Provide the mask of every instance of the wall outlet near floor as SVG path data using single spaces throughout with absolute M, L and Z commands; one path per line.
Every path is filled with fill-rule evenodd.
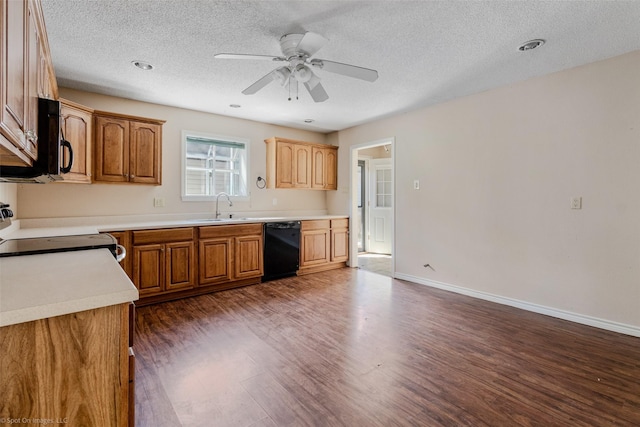
M 415 190 L 419 190 L 420 188 L 420 184 L 419 179 L 418 181 L 417 179 L 413 181 L 413 187 Z
M 155 197 L 154 200 L 154 207 L 165 207 L 165 199 L 160 197 Z
M 577 197 L 571 197 L 570 202 L 571 209 L 582 209 L 582 197 L 575 196 Z
M 273 198 L 272 203 L 273 206 L 275 206 L 279 203 L 278 202 L 277 198 Z

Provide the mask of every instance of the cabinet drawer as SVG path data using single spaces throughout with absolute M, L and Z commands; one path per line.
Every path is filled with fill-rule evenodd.
M 137 245 L 155 243 L 163 243 L 183 241 L 190 241 L 194 239 L 194 229 L 191 227 L 189 228 L 166 229 L 133 231 L 133 245 Z
M 235 237 L 245 235 L 262 235 L 263 224 L 259 223 L 253 224 L 225 225 L 220 225 L 199 227 L 199 238 L 202 239 L 225 237 Z
M 347 218 L 343 218 L 345 219 L 335 219 L 331 220 L 331 227 L 332 229 L 339 228 L 348 228 L 349 223 L 349 219 Z
M 330 220 L 306 220 L 301 222 L 301 230 L 308 230 L 325 229 L 329 229 L 330 227 Z

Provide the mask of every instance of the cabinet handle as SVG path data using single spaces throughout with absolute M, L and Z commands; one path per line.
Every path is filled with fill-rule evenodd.
M 26 135 L 27 140 L 35 144 L 38 140 L 38 137 L 35 131 L 31 130 L 28 130 L 25 135 Z

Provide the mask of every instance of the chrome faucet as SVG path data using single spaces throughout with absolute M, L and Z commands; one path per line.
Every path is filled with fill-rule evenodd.
M 216 202 L 215 215 L 215 219 L 218 219 L 220 215 L 219 206 L 219 200 L 220 196 L 224 196 L 226 197 L 230 207 L 233 206 L 232 202 L 229 195 L 227 193 L 221 192 L 216 195 Z

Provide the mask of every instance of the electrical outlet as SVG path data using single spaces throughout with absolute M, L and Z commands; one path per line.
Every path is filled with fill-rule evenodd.
M 273 198 L 272 203 L 273 206 L 275 206 L 279 203 L 278 202 L 277 198 Z
M 154 197 L 154 207 L 164 207 L 165 205 L 165 199 L 160 197 L 156 197 L 155 199 Z
M 575 196 L 577 197 L 573 197 L 570 199 L 570 203 L 571 209 L 582 209 L 582 197 L 579 197 Z
M 413 183 L 413 187 L 415 190 L 419 190 L 420 188 L 420 184 L 419 180 L 415 179 Z

